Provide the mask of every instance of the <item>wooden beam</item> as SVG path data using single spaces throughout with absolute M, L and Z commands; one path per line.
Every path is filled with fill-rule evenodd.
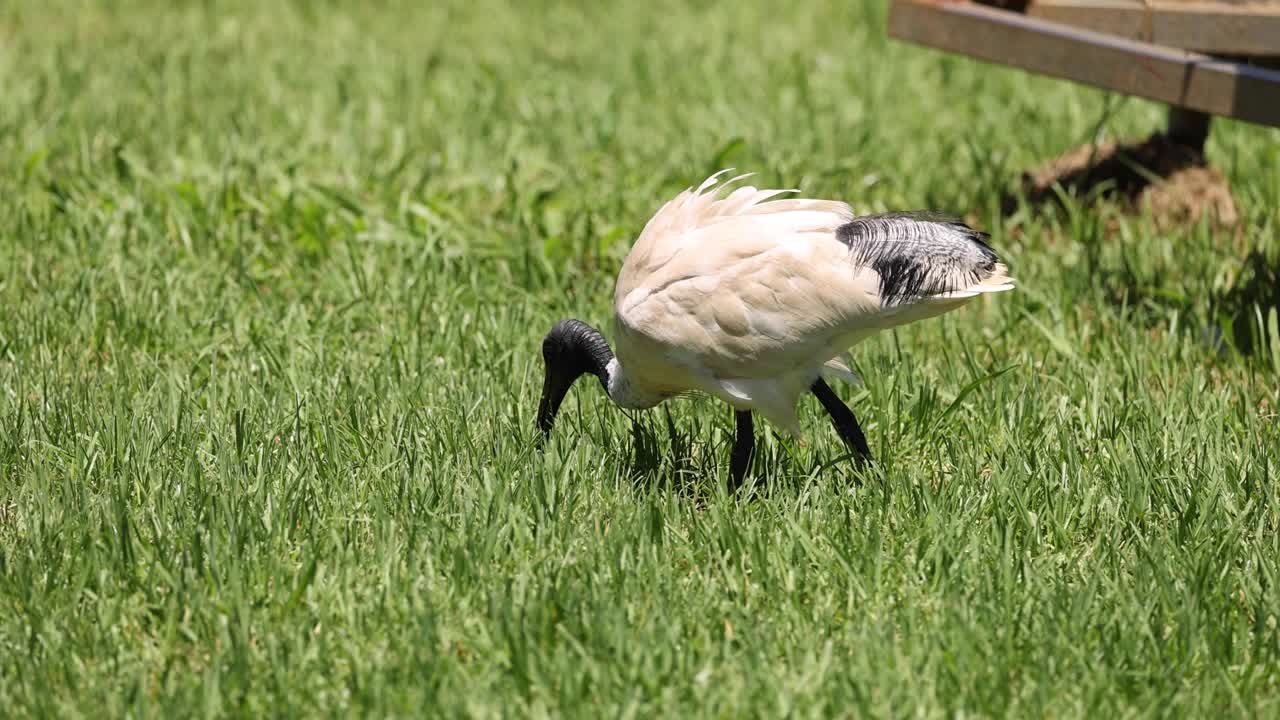
M 1280 56 L 1280 3 L 1270 2 L 1242 5 L 1219 1 L 1153 0 L 1144 3 L 1138 0 L 1035 0 L 1027 6 L 1027 15 L 1091 30 L 1172 47 L 1209 53 L 1250 56 Z
M 1217 3 L 1159 3 L 1152 10 L 1152 41 L 1158 44 L 1207 52 L 1259 56 L 1280 56 L 1280 4 L 1239 5 L 1221 5 Z
M 1030 16 L 1136 40 L 1151 40 L 1145 35 L 1149 30 L 1144 13 L 1144 4 L 1139 0 L 1036 0 L 1028 4 L 1026 14 Z
M 1280 72 L 1218 59 L 1201 54 L 1144 43 L 965 2 L 926 2 L 918 0 L 896 0 L 891 7 L 888 32 L 893 37 L 972 57 L 1145 98 L 1196 111 L 1280 127 Z
M 1269 5 L 1275 5 L 1278 0 L 1157 0 L 1161 4 L 1203 4 L 1207 2 L 1214 4 L 1236 6 L 1240 6 L 1265 7 Z

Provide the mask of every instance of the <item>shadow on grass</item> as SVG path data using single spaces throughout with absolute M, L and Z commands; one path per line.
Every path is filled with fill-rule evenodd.
M 1266 318 L 1272 311 L 1280 312 L 1280 258 L 1268 258 L 1263 252 L 1253 251 L 1246 258 L 1244 265 L 1249 277 L 1247 281 L 1212 299 L 1211 307 L 1224 330 L 1229 329 L 1235 349 L 1245 355 L 1253 355 L 1266 350 L 1268 343 L 1278 342 L 1280 338 L 1271 337 L 1268 341 L 1265 328 L 1260 326 L 1259 317 Z
M 1235 225 L 1239 218 L 1227 181 L 1221 172 L 1207 163 L 1203 151 L 1180 143 L 1160 132 L 1140 142 L 1125 144 L 1110 143 L 1082 145 L 1048 161 L 1034 172 L 1024 172 L 1018 184 L 1001 198 L 1001 210 L 1006 215 L 1015 211 L 1023 203 L 1036 207 L 1060 207 L 1066 197 L 1083 198 L 1086 204 L 1103 200 L 1118 202 L 1130 212 L 1145 207 L 1161 225 L 1194 222 L 1206 214 L 1217 224 L 1227 227 Z
M 1157 133 L 1140 142 L 1125 144 L 1111 143 L 1083 145 L 1049 161 L 1036 171 L 1024 173 L 1017 186 L 1002 196 L 1002 213 L 1009 215 L 1024 205 L 1036 210 L 1059 213 L 1072 225 L 1076 213 L 1097 213 L 1101 203 L 1111 203 L 1123 213 L 1148 213 L 1159 229 L 1171 233 L 1207 220 L 1213 234 L 1245 232 L 1224 174 L 1209 165 L 1202 151 L 1180 143 L 1164 134 Z M 1168 311 L 1206 319 L 1196 338 L 1211 353 L 1221 353 L 1230 348 L 1245 356 L 1274 352 L 1280 338 L 1272 338 L 1267 323 L 1272 311 L 1280 312 L 1280 259 L 1258 249 L 1249 252 L 1234 286 L 1213 292 L 1179 292 L 1179 282 L 1161 271 L 1144 278 L 1128 265 L 1117 269 L 1103 268 L 1098 254 L 1105 243 L 1114 240 L 1116 221 L 1104 219 L 1081 222 L 1089 277 L 1105 291 L 1106 301 L 1134 309 L 1139 322 L 1154 325 L 1168 321 Z
M 668 447 L 664 450 L 660 445 L 657 432 L 650 423 L 634 419 L 631 425 L 631 446 L 632 450 L 631 477 L 636 489 L 669 489 L 684 497 L 696 495 L 705 478 L 715 478 L 718 468 L 708 467 L 705 458 L 695 458 L 693 440 L 690 434 L 678 431 L 669 413 L 663 410 Z
M 634 421 L 631 427 L 631 478 L 636 488 L 670 490 L 684 497 L 705 496 L 728 484 L 730 448 L 733 433 L 723 433 L 701 424 L 692 431 L 680 431 L 669 414 L 664 411 L 661 423 Z M 780 491 L 792 493 L 813 482 L 857 485 L 871 474 L 859 470 L 853 454 L 844 452 L 828 457 L 818 456 L 809 464 L 802 463 L 790 452 L 767 453 L 763 432 L 772 432 L 757 422 L 757 442 L 749 476 L 739 492 L 764 497 Z M 794 442 L 775 438 L 774 442 Z M 830 429 L 824 426 L 814 432 Z M 665 443 L 659 440 L 665 435 Z
M 1147 327 L 1167 322 L 1169 311 L 1176 311 L 1182 316 L 1207 318 L 1206 324 L 1198 329 L 1198 340 L 1209 353 L 1218 354 L 1232 350 L 1245 357 L 1273 354 L 1280 338 L 1270 336 L 1266 323 L 1272 312 L 1280 313 L 1280 258 L 1269 257 L 1266 253 L 1254 249 L 1246 256 L 1240 276 L 1245 279 L 1222 291 L 1203 295 L 1161 289 L 1175 282 L 1166 282 L 1163 276 L 1143 279 L 1127 268 L 1092 271 L 1105 293 L 1104 298 L 1113 305 L 1125 305 L 1138 311 L 1133 316 Z

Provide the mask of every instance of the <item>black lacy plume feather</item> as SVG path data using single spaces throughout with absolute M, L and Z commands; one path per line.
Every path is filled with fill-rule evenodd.
M 999 258 L 986 241 L 990 236 L 955 219 L 941 214 L 922 212 L 901 212 L 859 217 L 838 228 L 836 237 L 850 248 L 854 261 L 871 267 L 879 275 L 879 293 L 885 306 L 907 300 L 960 290 L 980 282 L 994 271 Z

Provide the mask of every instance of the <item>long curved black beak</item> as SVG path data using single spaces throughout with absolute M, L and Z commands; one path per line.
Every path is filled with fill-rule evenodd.
M 577 377 L 561 371 L 554 367 L 549 365 L 546 370 L 542 392 L 538 408 L 537 425 L 539 432 L 537 440 L 539 447 L 549 437 L 557 414 L 564 399 Z

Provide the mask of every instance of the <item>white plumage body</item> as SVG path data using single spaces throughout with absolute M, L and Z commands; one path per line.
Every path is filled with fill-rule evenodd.
M 849 377 L 848 367 L 840 359 L 849 348 L 880 330 L 952 310 L 979 294 L 1010 289 L 1013 283 L 980 234 L 959 223 L 921 216 L 891 215 L 856 218 L 847 204 L 838 201 L 775 197 L 791 191 L 740 187 L 721 198 L 716 174 L 696 190 L 687 190 L 662 207 L 649 221 L 627 257 L 617 281 L 614 300 L 616 359 L 609 367 L 608 391 L 614 402 L 627 407 L 649 407 L 669 397 L 689 391 L 707 392 L 742 410 L 756 410 L 787 432 L 798 432 L 796 402 L 825 371 Z

